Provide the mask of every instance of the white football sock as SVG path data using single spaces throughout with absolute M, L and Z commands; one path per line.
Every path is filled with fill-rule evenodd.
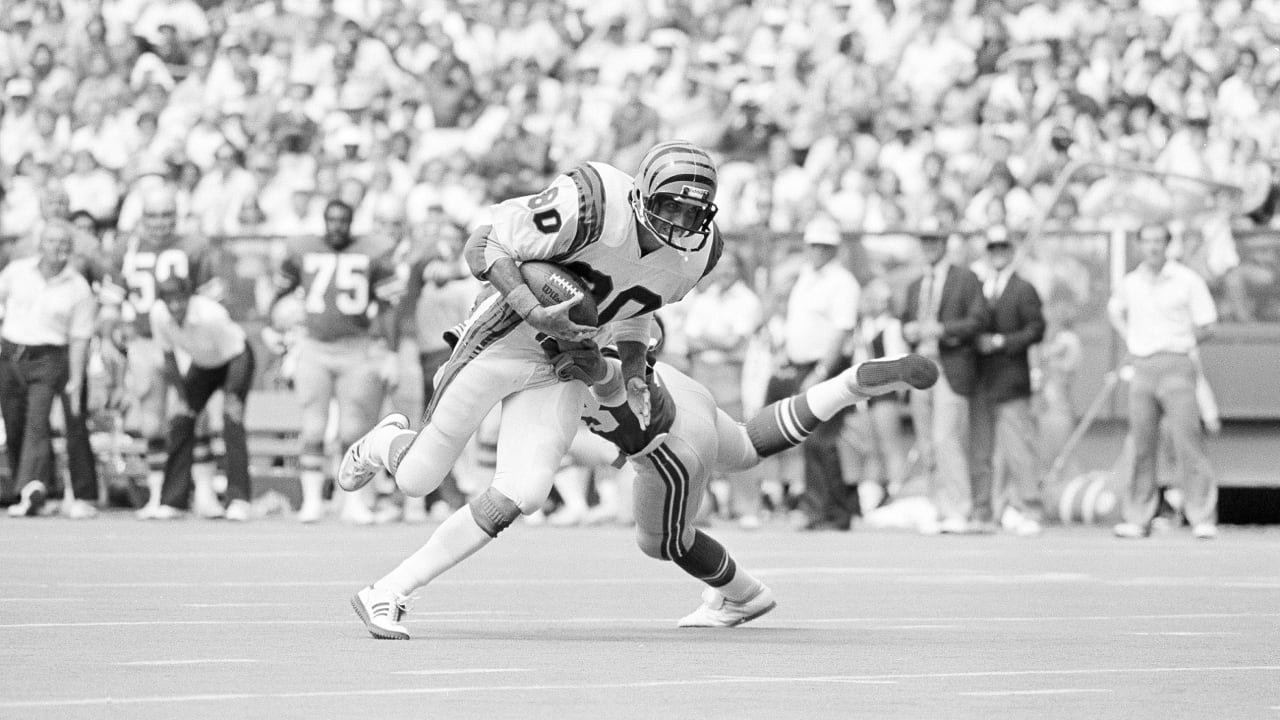
M 456 511 L 440 525 L 423 546 L 407 558 L 397 568 L 373 584 L 376 589 L 389 589 L 406 596 L 411 594 L 486 545 L 493 539 L 476 524 L 469 506 L 464 506 Z

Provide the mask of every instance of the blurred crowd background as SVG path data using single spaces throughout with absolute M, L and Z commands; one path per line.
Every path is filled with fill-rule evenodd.
M 538 189 L 557 169 L 596 159 L 630 170 L 654 138 L 681 137 L 715 150 L 723 161 L 720 224 L 727 230 L 763 226 L 775 231 L 798 230 L 815 212 L 827 212 L 848 232 L 912 228 L 929 218 L 979 230 L 995 223 L 1025 231 L 1065 165 L 1074 158 L 1143 165 L 1244 188 L 1226 198 L 1192 183 L 1115 190 L 1115 176 L 1086 172 L 1069 185 L 1051 214 L 1058 223 L 1096 227 L 1117 215 L 1229 208 L 1227 224 L 1270 226 L 1275 204 L 1272 159 L 1277 156 L 1280 4 L 1266 0 L 809 0 L 801 1 L 369 0 L 9 0 L 0 11 L 2 233 L 21 235 L 38 223 L 40 194 L 56 182 L 97 227 L 129 231 L 138 219 L 128 197 L 157 175 L 182 185 L 186 228 L 209 235 L 316 233 L 321 199 L 340 194 L 359 205 L 356 232 L 369 232 L 375 215 L 400 214 L 422 233 L 440 223 L 468 227 L 489 201 Z
M 720 162 L 719 226 L 735 239 L 738 276 L 763 302 L 757 329 L 776 313 L 788 287 L 775 271 L 812 222 L 829 223 L 859 243 L 847 260 L 864 286 L 883 275 L 899 291 L 895 269 L 915 267 L 917 230 L 949 233 L 958 258 L 974 260 L 994 227 L 1010 234 L 1028 256 L 1044 233 L 1103 233 L 1152 221 L 1171 222 L 1185 261 L 1210 280 L 1225 320 L 1280 320 L 1277 257 L 1238 250 L 1240 234 L 1280 228 L 1275 161 L 1280 154 L 1280 1 L 1266 0 L 416 0 L 6 0 L 0 8 L 0 231 L 14 253 L 52 216 L 70 219 L 105 247 L 135 230 L 143 194 L 160 184 L 178 188 L 180 231 L 244 248 L 230 300 L 241 319 L 263 311 L 276 238 L 322 233 L 324 204 L 335 196 L 355 207 L 354 234 L 384 234 L 401 243 L 403 259 L 449 259 L 492 202 L 537 191 L 557 172 L 590 159 L 633 171 L 642 153 L 659 139 L 684 138 L 711 150 Z M 1050 318 L 1067 322 L 1097 298 L 1097 266 L 1049 261 L 1038 279 Z M 695 353 L 676 332 L 675 353 Z

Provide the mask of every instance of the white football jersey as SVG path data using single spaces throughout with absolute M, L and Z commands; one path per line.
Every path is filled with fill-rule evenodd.
M 646 315 L 666 304 L 681 300 L 718 262 L 723 239 L 713 225 L 711 236 L 698 250 L 687 253 L 665 245 L 642 256 L 636 221 L 629 198 L 634 178 L 614 167 L 603 163 L 587 163 L 556 177 L 550 186 L 540 194 L 508 200 L 494 207 L 493 228 L 486 250 L 485 262 L 490 267 L 499 257 L 507 256 L 519 262 L 537 260 L 559 263 L 577 274 L 589 287 L 599 309 L 600 324 Z

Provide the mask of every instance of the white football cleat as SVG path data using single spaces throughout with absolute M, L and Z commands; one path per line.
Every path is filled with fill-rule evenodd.
M 776 607 L 776 603 L 770 589 L 763 584 L 755 595 L 742 602 L 730 601 L 714 588 L 708 588 L 702 593 L 703 603 L 693 612 L 678 621 L 678 627 L 716 628 L 734 627 L 764 615 Z
M 875 396 L 897 391 L 922 390 L 932 387 L 937 381 L 939 374 L 938 366 L 931 360 L 920 355 L 912 353 L 893 358 L 885 358 L 865 361 L 850 368 L 843 373 L 851 389 L 859 393 Z
M 347 449 L 340 463 L 336 479 L 338 486 L 349 493 L 369 483 L 383 468 L 382 463 L 371 454 L 369 445 L 371 437 L 383 428 L 392 427 L 403 430 L 409 428 L 409 418 L 401 413 L 391 413 L 380 421 Z
M 408 598 L 401 596 L 390 590 L 382 590 L 369 586 L 352 596 L 351 601 L 353 607 L 371 635 L 377 639 L 406 640 L 410 639 L 407 629 L 398 622 L 407 611 L 405 604 Z

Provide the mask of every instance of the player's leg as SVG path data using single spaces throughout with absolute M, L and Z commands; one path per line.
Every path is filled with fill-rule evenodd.
M 629 478 L 634 471 L 621 462 L 618 448 L 603 438 L 587 430 L 581 423 L 569 450 L 569 456 L 575 464 L 589 470 L 599 502 L 588 509 L 583 520 L 586 524 L 626 521 L 631 517 L 629 483 Z M 559 477 L 555 486 L 560 490 Z
M 196 442 L 194 460 L 191 469 L 191 478 L 194 492 L 192 506 L 196 514 L 209 518 L 216 518 L 224 516 L 224 509 L 215 487 L 215 483 L 222 446 L 222 437 L 223 393 L 215 391 L 209 397 L 202 412 L 197 413 L 196 422 Z
M 325 480 L 325 436 L 334 381 L 330 369 L 329 353 L 323 344 L 304 340 L 295 372 L 294 385 L 301 408 L 299 474 L 302 498 L 297 518 L 303 522 L 314 522 L 323 518 L 325 513 L 323 495 Z
M 933 386 L 938 376 L 936 365 L 922 356 L 911 354 L 897 358 L 867 361 L 847 369 L 838 375 L 816 384 L 805 391 L 770 404 L 742 425 L 723 421 L 727 414 L 717 422 L 719 441 L 717 469 L 727 472 L 738 472 L 758 464 L 760 460 L 801 444 L 824 422 L 857 402 L 906 387 L 924 389 Z
M 506 397 L 530 386 L 535 369 L 546 365 L 544 383 L 553 383 L 546 359 L 524 357 L 495 348 L 470 359 L 463 353 L 456 353 L 440 375 L 441 381 L 427 410 L 422 428 L 416 432 L 408 429 L 408 419 L 398 412 L 386 417 L 348 449 L 339 468 L 338 482 L 345 490 L 361 487 L 383 470 L 392 476 L 400 490 L 410 497 L 422 497 L 437 488 L 455 465 L 464 448 L 491 410 Z
M 132 402 L 126 424 L 145 444 L 147 472 L 146 481 L 149 492 L 148 504 L 139 513 L 139 517 L 147 517 L 161 506 L 161 495 L 163 487 L 167 425 L 167 400 L 168 388 L 162 377 L 163 353 L 154 339 L 137 337 L 130 340 L 127 352 L 126 379 L 127 395 Z
M 186 402 L 179 404 L 180 410 L 173 413 L 169 420 L 161 499 L 162 506 L 179 510 L 188 510 L 191 504 L 192 482 L 192 465 L 195 459 L 196 433 L 197 418 L 203 410 L 215 389 L 220 385 L 225 374 L 225 368 L 209 369 L 191 367 L 184 377 L 183 386 L 180 391 Z
M 727 627 L 737 625 L 764 614 L 775 606 L 771 591 L 736 562 L 719 542 L 693 525 L 709 483 L 718 443 L 717 412 L 714 400 L 705 387 L 681 373 L 662 368 L 661 376 L 677 405 L 676 418 L 667 440 L 649 455 L 636 461 L 637 475 L 634 489 L 637 543 L 645 554 L 656 559 L 671 561 L 691 576 L 707 585 L 702 606 L 678 622 L 681 627 Z
M 347 448 L 375 426 L 385 397 L 385 387 L 378 373 L 380 358 L 363 348 L 344 348 L 338 375 L 335 380 L 334 391 L 338 409 L 337 439 L 339 447 Z M 376 498 L 376 488 L 370 485 L 350 492 L 342 497 L 342 519 L 353 524 L 371 524 L 374 520 L 373 508 Z
M 251 388 L 256 367 L 256 361 L 250 347 L 246 346 L 244 352 L 230 361 L 222 387 L 223 407 L 223 435 L 225 455 L 225 470 L 227 478 L 227 520 L 247 520 L 249 516 L 249 504 L 252 495 L 245 423 L 245 411 L 247 396 Z
M 555 472 L 569 446 L 577 426 L 586 388 L 577 382 L 539 386 L 516 393 L 504 400 L 498 450 L 498 463 L 493 485 L 444 521 L 423 546 L 391 572 L 353 597 L 353 604 L 372 635 L 386 639 L 407 639 L 407 633 L 396 623 L 406 597 L 485 546 L 522 514 L 528 514 L 540 507 L 550 490 Z M 401 609 L 391 614 L 377 612 L 379 604 Z

